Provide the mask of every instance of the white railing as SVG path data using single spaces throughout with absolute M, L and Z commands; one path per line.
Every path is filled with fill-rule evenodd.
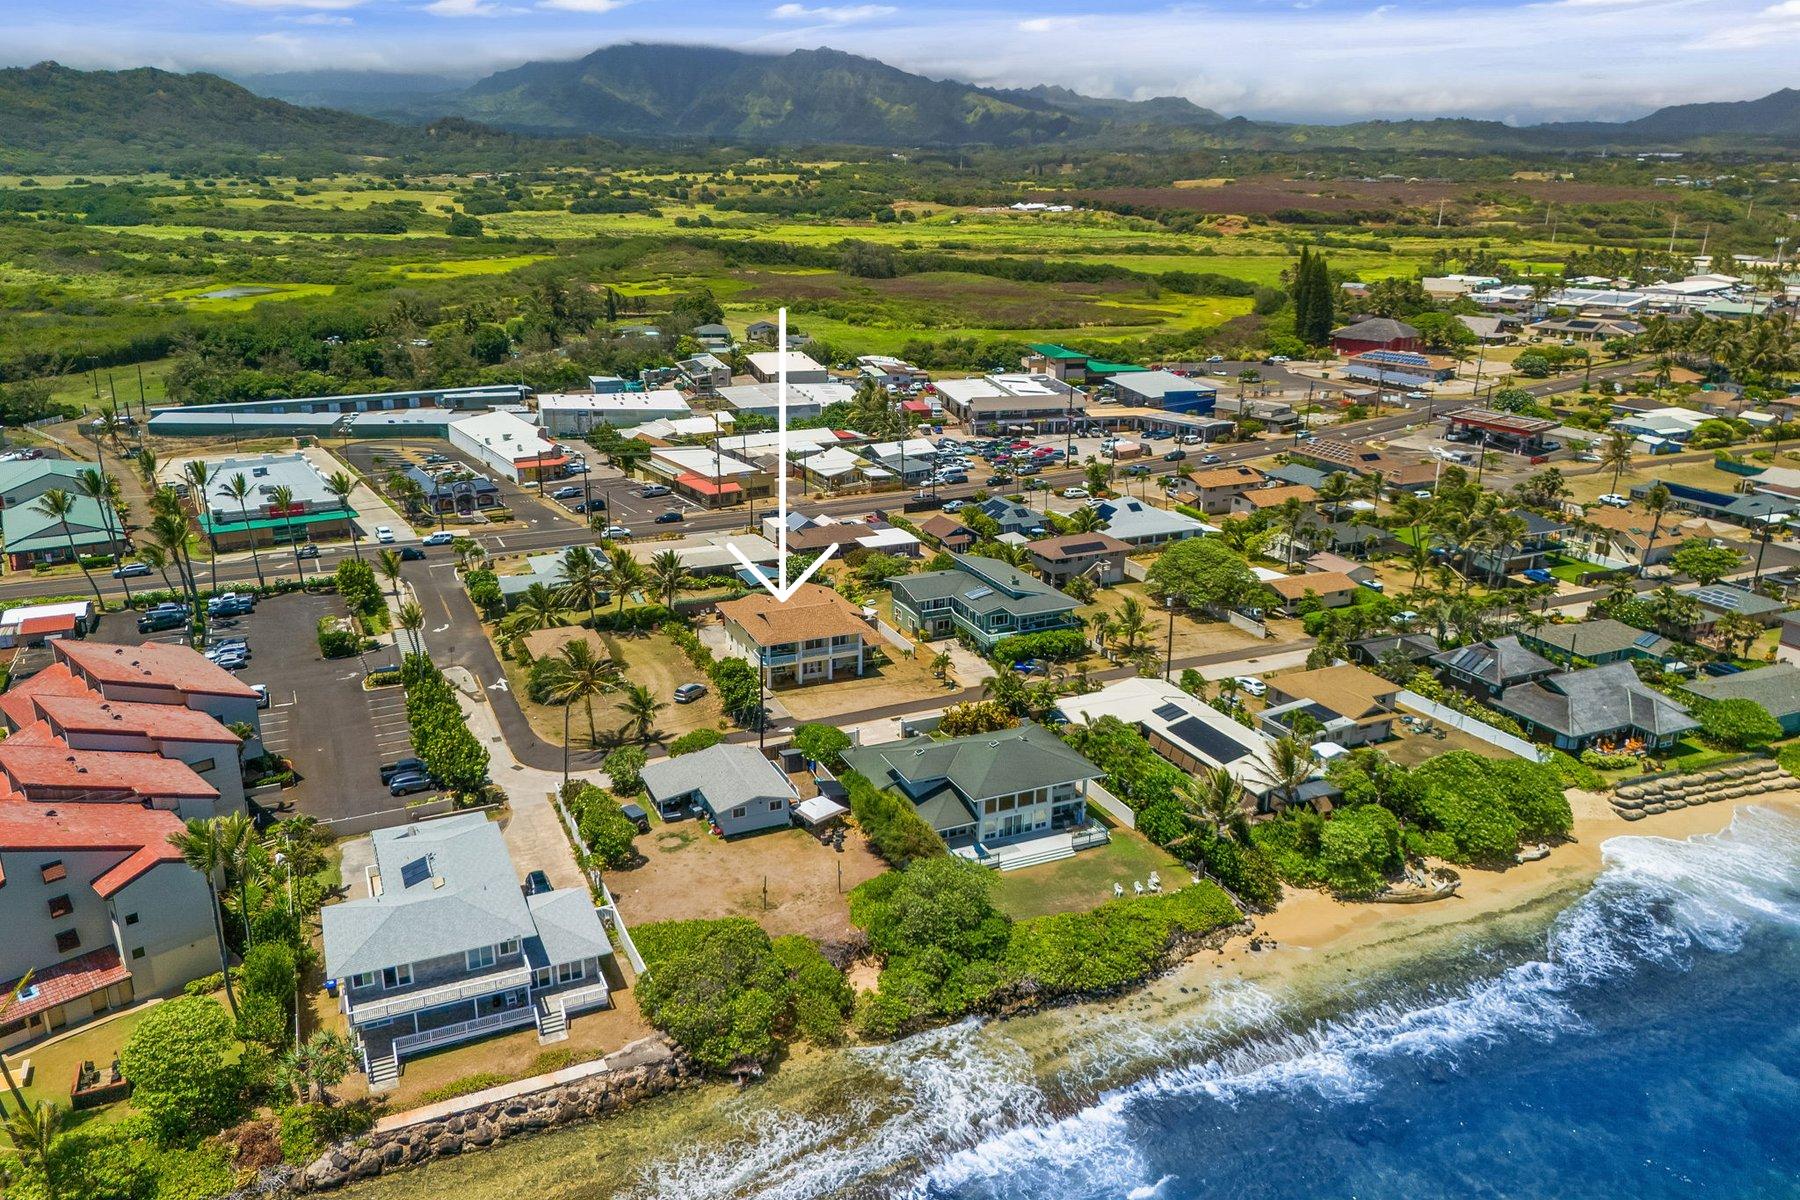
M 366 1003 L 351 1003 L 346 992 L 346 1012 L 352 1024 L 368 1022 L 528 985 L 532 978 L 532 970 L 522 967 L 434 988 L 428 988 Z
M 433 1046 L 461 1041 L 493 1031 L 531 1024 L 536 1020 L 533 1006 L 521 1005 L 515 1008 L 452 1024 L 396 1037 L 393 1042 L 393 1056 L 396 1061 L 405 1053 Z
M 604 981 L 583 987 L 553 994 L 545 997 L 546 1003 L 553 1005 L 567 1014 L 610 1003 L 610 989 Z

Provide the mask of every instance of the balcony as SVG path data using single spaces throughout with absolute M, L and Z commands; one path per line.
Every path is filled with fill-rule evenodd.
M 530 985 L 533 972 L 526 966 L 447 984 L 361 1002 L 353 1002 L 346 991 L 344 1002 L 345 1013 L 352 1025 L 363 1024 Z

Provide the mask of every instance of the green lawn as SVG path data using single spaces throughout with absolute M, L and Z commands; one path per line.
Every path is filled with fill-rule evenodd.
M 1147 882 L 1150 872 L 1159 872 L 1165 890 L 1174 890 L 1190 881 L 1189 873 L 1177 860 L 1133 831 L 1115 827 L 1108 845 L 1079 852 L 1072 858 L 1045 865 L 998 873 L 993 895 L 997 908 L 1018 920 L 1058 912 L 1087 910 L 1113 898 L 1113 883 L 1120 883 L 1130 895 L 1134 881 Z
M 1560 554 L 1553 554 L 1548 559 L 1550 572 L 1555 578 L 1578 585 L 1585 574 L 1599 569 L 1596 565 Z
M 151 1006 L 143 1006 L 116 1018 L 83 1028 L 60 1041 L 8 1053 L 7 1062 L 16 1072 L 24 1060 L 30 1059 L 33 1069 L 32 1083 L 23 1089 L 28 1103 L 53 1101 L 66 1109 L 69 1105 L 69 1090 L 82 1061 L 91 1061 L 104 1072 Z M 108 1122 L 122 1119 L 134 1111 L 128 1101 L 88 1111 L 82 1119 Z

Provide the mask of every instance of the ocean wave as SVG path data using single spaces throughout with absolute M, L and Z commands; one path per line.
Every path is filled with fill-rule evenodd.
M 1582 1031 L 1581 992 L 1654 965 L 1680 967 L 1695 952 L 1731 953 L 1757 922 L 1800 925 L 1800 821 L 1770 809 L 1742 810 L 1723 834 L 1683 841 L 1637 835 L 1610 839 L 1603 848 L 1604 870 L 1591 891 L 1553 921 L 1543 955 L 1442 994 L 1408 997 L 1216 1050 L 1105 1093 L 1079 1111 L 1048 1122 L 1022 1123 L 945 1155 L 914 1186 L 916 1197 L 989 1193 L 1008 1196 L 1115 1197 L 1168 1182 L 1136 1174 L 1129 1118 L 1135 1106 L 1171 1098 L 1199 1098 L 1229 1104 L 1273 1093 L 1338 1103 L 1355 1101 L 1383 1085 L 1383 1065 L 1404 1055 L 1453 1072 L 1467 1053 L 1507 1038 L 1549 1039 Z

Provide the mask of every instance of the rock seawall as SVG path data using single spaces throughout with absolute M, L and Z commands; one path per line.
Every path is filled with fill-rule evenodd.
M 329 1148 L 302 1169 L 285 1165 L 264 1171 L 253 1183 L 222 1200 L 274 1200 L 325 1191 L 537 1132 L 610 1116 L 636 1104 L 699 1081 L 700 1073 L 678 1048 L 660 1036 L 634 1042 L 572 1079 L 582 1066 L 544 1077 L 542 1081 L 523 1081 L 489 1090 L 507 1094 L 484 1100 L 484 1092 L 385 1118 L 373 1131 Z

